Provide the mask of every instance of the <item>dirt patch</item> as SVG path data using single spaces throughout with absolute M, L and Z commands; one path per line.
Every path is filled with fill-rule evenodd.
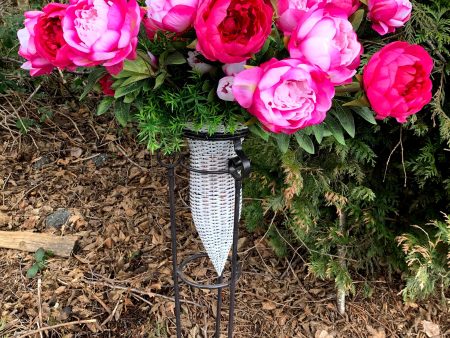
M 26 271 L 33 263 L 33 255 L 21 251 L 0 250 L 0 336 L 12 337 L 38 328 L 77 321 L 74 325 L 60 327 L 47 333 L 49 337 L 170 337 L 174 335 L 174 309 L 172 284 L 169 215 L 165 172 L 142 146 L 135 143 L 126 131 L 117 132 L 117 126 L 106 117 L 93 121 L 89 109 L 69 109 L 63 105 L 54 107 L 58 114 L 25 137 L 0 128 L 0 230 L 24 230 L 62 234 L 77 234 L 80 238 L 77 250 L 70 259 L 50 258 L 46 269 L 34 279 L 27 279 Z M 300 255 L 290 262 L 275 257 L 261 234 L 248 234 L 242 225 L 239 250 L 243 266 L 237 292 L 236 337 L 427 337 L 427 323 L 437 324 L 442 336 L 450 334 L 449 314 L 438 301 L 405 305 L 398 294 L 402 285 L 382 279 L 357 283 L 357 293 L 348 300 L 346 315 L 342 317 L 336 312 L 334 283 L 318 281 L 307 275 L 307 268 Z M 211 337 L 214 327 L 215 307 L 215 293 L 191 289 L 184 285 L 182 289 L 183 337 Z M 187 197 L 187 173 L 179 170 L 177 177 L 179 259 L 202 249 L 190 218 Z M 47 225 L 46 220 L 60 210 L 69 217 L 56 227 Z M 190 272 L 195 279 L 210 274 L 211 267 L 205 262 L 203 266 L 192 267 Z M 226 326 L 227 293 L 226 291 L 222 325 L 224 335 Z M 85 322 L 94 318 L 97 324 Z

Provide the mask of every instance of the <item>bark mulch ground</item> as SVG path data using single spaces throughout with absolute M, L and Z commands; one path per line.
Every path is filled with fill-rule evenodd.
M 143 147 L 127 137 L 127 131 L 117 132 L 117 126 L 107 118 L 93 120 L 91 110 L 77 108 L 69 109 L 65 106 L 52 106 L 54 117 L 25 136 L 17 134 L 5 124 L 0 130 L 0 230 L 46 232 L 61 235 L 76 234 L 80 239 L 74 254 L 69 258 L 49 258 L 47 268 L 32 279 L 25 276 L 33 261 L 33 253 L 0 249 L 0 337 L 27 337 L 27 333 L 40 327 L 63 325 L 32 336 L 40 337 L 172 337 L 174 333 L 174 309 L 172 284 L 169 215 L 165 172 Z M 341 316 L 336 312 L 334 283 L 317 280 L 307 274 L 307 266 L 299 255 L 291 261 L 276 258 L 261 234 L 249 234 L 242 225 L 239 247 L 243 270 L 237 289 L 236 330 L 235 337 L 320 337 L 428 337 L 433 329 L 439 328 L 442 337 L 450 335 L 449 314 L 438 300 L 404 305 L 399 294 L 401 283 L 389 282 L 385 279 L 357 282 L 357 293 L 348 299 L 346 316 Z M 215 293 L 182 287 L 183 337 L 212 337 L 215 315 Z M 201 246 L 190 219 L 187 198 L 187 173 L 180 171 L 177 177 L 179 252 L 181 258 L 200 250 Z M 205 274 L 212 277 L 211 267 L 204 261 L 204 265 L 191 267 L 190 275 L 200 280 Z M 371 298 L 364 292 L 367 281 L 371 287 Z M 227 314 L 222 312 L 224 337 Z

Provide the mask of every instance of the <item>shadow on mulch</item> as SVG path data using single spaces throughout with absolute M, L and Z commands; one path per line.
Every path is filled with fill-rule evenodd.
M 32 253 L 0 249 L 0 337 L 14 337 L 39 328 L 78 321 L 75 325 L 65 325 L 48 332 L 49 337 L 172 337 L 174 333 L 174 308 L 172 288 L 169 215 L 165 172 L 142 146 L 118 134 L 115 124 L 104 118 L 94 121 L 88 109 L 72 110 L 60 105 L 55 118 L 27 136 L 21 136 L 0 128 L 0 230 L 48 232 L 60 235 L 75 234 L 80 238 L 77 251 L 68 259 L 56 257 L 49 259 L 47 268 L 34 279 L 25 278 L 26 272 L 33 262 Z M 262 235 L 248 234 L 242 226 L 239 247 L 243 270 L 238 286 L 235 337 L 320 337 L 426 337 L 424 320 L 438 325 L 443 336 L 450 333 L 449 314 L 438 301 L 405 305 L 398 294 L 400 287 L 383 279 L 368 282 L 373 292 L 371 298 L 364 298 L 364 280 L 357 284 L 357 293 L 348 300 L 346 316 L 337 314 L 333 283 L 319 281 L 307 276 L 307 269 L 300 257 L 291 264 L 275 257 Z M 215 293 L 182 287 L 183 338 L 212 337 L 215 314 Z M 180 171 L 177 176 L 178 214 L 178 240 L 180 259 L 202 249 L 191 221 L 187 204 L 187 172 Z M 202 266 L 192 267 L 190 274 L 197 279 L 212 269 L 205 261 Z M 48 220 L 56 211 L 69 216 L 55 226 L 48 225 Z M 227 313 L 226 290 L 222 326 L 225 337 Z M 38 278 L 42 281 L 38 300 Z M 96 319 L 95 323 L 85 321 Z

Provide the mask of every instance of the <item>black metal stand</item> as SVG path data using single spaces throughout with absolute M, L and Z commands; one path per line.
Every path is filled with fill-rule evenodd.
M 187 138 L 211 141 L 217 141 L 232 140 L 234 143 L 234 149 L 237 155 L 236 157 L 228 159 L 228 170 L 220 171 L 208 171 L 200 170 L 189 167 L 184 164 L 185 157 L 180 154 L 170 157 L 169 162 L 164 162 L 159 152 L 157 156 L 159 164 L 167 169 L 169 194 L 171 233 L 172 258 L 175 301 L 176 331 L 177 338 L 181 338 L 181 324 L 180 291 L 179 281 L 182 281 L 191 287 L 203 289 L 217 289 L 217 306 L 215 326 L 215 338 L 220 338 L 220 329 L 222 305 L 222 288 L 230 287 L 230 299 L 228 329 L 228 338 L 232 338 L 234 329 L 235 299 L 236 283 L 240 274 L 240 268 L 238 265 L 237 249 L 239 230 L 239 222 L 242 181 L 249 173 L 250 169 L 250 162 L 242 150 L 242 139 L 247 134 L 247 130 L 243 130 L 239 131 L 234 134 L 220 133 L 212 135 L 205 133 L 198 133 L 188 130 L 184 132 Z M 200 284 L 188 279 L 184 270 L 189 263 L 204 257 L 208 257 L 206 253 L 198 253 L 188 257 L 177 266 L 177 236 L 175 192 L 175 169 L 179 166 L 184 167 L 191 171 L 202 174 L 207 175 L 229 174 L 234 178 L 235 182 L 234 222 L 231 261 L 231 275 L 228 281 L 224 281 L 223 274 L 218 277 L 215 284 Z

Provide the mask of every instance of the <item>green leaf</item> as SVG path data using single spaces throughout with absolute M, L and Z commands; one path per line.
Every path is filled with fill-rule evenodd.
M 134 91 L 134 92 L 127 94 L 124 98 L 124 102 L 126 103 L 130 103 L 134 102 L 135 99 L 139 96 L 140 92 L 141 91 Z
M 164 65 L 178 65 L 186 63 L 187 61 L 183 54 L 177 51 L 176 52 L 169 54 L 165 60 L 164 61 Z
M 355 32 L 357 31 L 361 24 L 364 18 L 364 9 L 360 9 L 358 10 L 352 14 L 349 20 L 351 23 Z
M 322 140 L 325 135 L 324 134 L 325 129 L 323 125 L 322 124 L 318 124 L 311 127 L 311 128 L 318 143 L 321 144 Z
M 288 151 L 289 147 L 290 139 L 290 135 L 284 134 L 273 134 L 273 136 L 275 139 L 277 143 L 278 147 L 282 153 L 286 153 Z
M 118 74 L 113 77 L 116 78 L 127 78 L 129 77 L 142 75 L 151 76 L 153 73 L 151 67 L 147 61 L 140 55 L 134 60 L 125 60 L 123 70 Z
M 351 112 L 347 110 L 342 108 L 340 105 L 336 105 L 336 110 L 334 110 L 334 114 L 337 118 L 344 129 L 350 136 L 350 137 L 354 138 L 355 134 L 355 124 L 353 116 Z
M 264 130 L 257 124 L 253 124 L 248 126 L 250 132 L 251 132 L 261 138 L 265 141 L 267 142 L 269 140 L 270 134 L 268 133 Z
M 114 98 L 110 96 L 106 96 L 108 97 L 103 98 L 101 102 L 99 104 L 97 108 L 96 115 L 102 115 L 107 112 L 113 103 L 114 102 Z
M 310 154 L 314 154 L 315 152 L 315 148 L 313 143 L 310 137 L 301 133 L 302 132 L 296 132 L 294 135 L 300 147 Z
M 89 75 L 87 79 L 87 84 L 86 82 L 85 88 L 79 99 L 80 101 L 86 97 L 87 95 L 92 89 L 97 82 L 106 74 L 106 70 L 105 69 L 100 67 L 101 68 L 95 68 Z
M 27 134 L 29 129 L 32 127 L 37 125 L 36 121 L 34 119 L 24 118 L 20 118 L 16 120 L 16 126 L 22 134 Z
M 114 98 L 116 98 L 116 99 L 124 96 L 135 91 L 137 91 L 141 89 L 143 85 L 143 81 L 137 81 L 139 82 L 135 82 L 127 86 L 121 87 L 116 89 L 115 92 Z
M 28 269 L 26 274 L 27 278 L 34 278 L 40 270 L 39 265 L 35 263 Z
M 127 104 L 121 101 L 117 101 L 116 100 L 114 113 L 117 120 L 122 127 L 125 127 L 130 119 L 130 113 L 129 115 L 130 108 L 130 104 Z
M 155 82 L 154 89 L 156 89 L 162 85 L 168 74 L 167 72 L 163 71 L 156 77 Z
M 44 249 L 43 248 L 39 248 L 35 253 L 35 258 L 36 262 L 43 262 L 45 258 L 46 253 Z
M 324 122 L 324 124 L 334 137 L 340 144 L 345 145 L 345 141 L 342 128 L 338 122 L 334 117 L 329 114 Z
M 122 86 L 127 86 L 135 82 L 143 80 L 152 77 L 148 74 L 139 74 L 141 75 L 136 75 L 128 77 L 121 85 Z
M 370 123 L 376 125 L 377 123 L 374 117 L 374 115 L 372 111 L 367 107 L 351 107 L 351 109 L 365 120 Z

